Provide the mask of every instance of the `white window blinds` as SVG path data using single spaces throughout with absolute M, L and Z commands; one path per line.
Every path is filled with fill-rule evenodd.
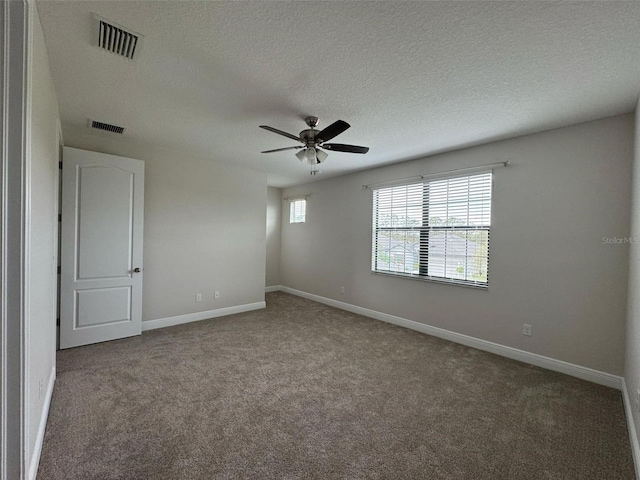
M 301 223 L 305 222 L 306 212 L 306 198 L 290 200 L 290 223 Z
M 372 270 L 375 272 L 482 287 L 488 286 L 489 237 L 491 218 L 491 196 L 492 174 L 488 172 L 466 176 L 375 189 L 373 193 L 373 237 Z

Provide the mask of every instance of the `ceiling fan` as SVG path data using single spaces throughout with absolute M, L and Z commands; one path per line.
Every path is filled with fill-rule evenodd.
M 370 148 L 361 146 L 333 143 L 323 143 L 332 139 L 351 127 L 348 123 L 342 120 L 338 120 L 332 124 L 320 131 L 315 128 L 318 124 L 318 117 L 308 116 L 305 121 L 309 128 L 300 132 L 299 136 L 294 135 L 266 125 L 260 125 L 260 128 L 276 133 L 304 144 L 290 147 L 287 147 L 264 151 L 260 153 L 269 153 L 290 150 L 301 150 L 295 154 L 300 161 L 305 161 L 312 166 L 311 175 L 315 174 L 319 172 L 312 167 L 322 162 L 327 158 L 328 154 L 323 149 L 341 152 L 365 154 Z

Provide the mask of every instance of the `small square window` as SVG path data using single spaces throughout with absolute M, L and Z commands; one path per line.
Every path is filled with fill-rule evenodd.
M 290 201 L 290 223 L 304 223 L 306 215 L 306 199 L 298 199 Z

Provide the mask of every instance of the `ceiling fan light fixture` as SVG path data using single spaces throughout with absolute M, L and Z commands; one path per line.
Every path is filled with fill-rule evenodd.
M 316 161 L 316 152 L 315 148 L 311 147 L 306 149 L 306 157 L 310 164 L 318 163 Z
M 318 163 L 322 163 L 328 156 L 328 154 L 322 150 L 318 149 L 316 149 L 316 155 L 318 162 Z
M 306 150 L 300 150 L 300 151 L 295 154 L 295 155 L 301 162 L 305 160 L 306 158 Z

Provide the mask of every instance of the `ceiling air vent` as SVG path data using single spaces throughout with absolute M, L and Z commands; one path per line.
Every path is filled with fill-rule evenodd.
M 142 36 L 139 34 L 119 25 L 109 21 L 97 15 L 93 15 L 93 39 L 96 46 L 115 54 L 132 60 L 138 57 L 141 48 Z
M 125 128 L 123 127 L 109 124 L 92 120 L 90 120 L 90 126 L 91 128 L 110 132 L 120 134 L 124 134 Z

